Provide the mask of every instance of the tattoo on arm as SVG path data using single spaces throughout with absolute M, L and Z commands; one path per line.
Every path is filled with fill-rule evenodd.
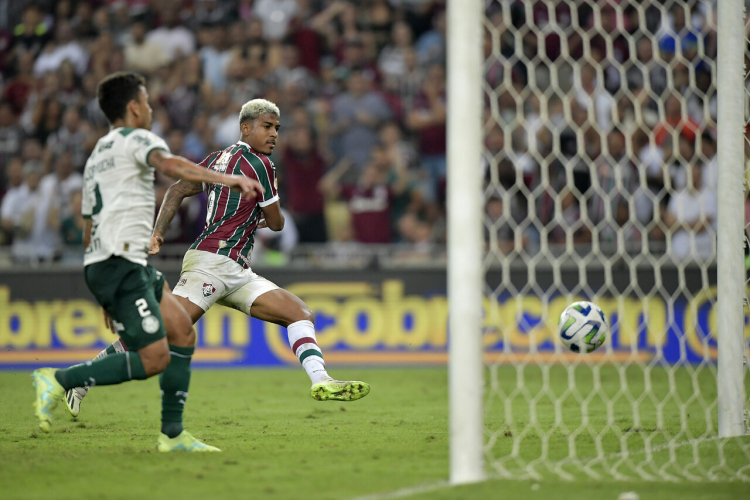
M 203 190 L 202 183 L 181 180 L 171 186 L 166 193 L 158 215 L 156 223 L 153 231 L 163 236 L 166 232 L 170 223 L 179 209 L 184 198 L 192 196 L 199 193 Z

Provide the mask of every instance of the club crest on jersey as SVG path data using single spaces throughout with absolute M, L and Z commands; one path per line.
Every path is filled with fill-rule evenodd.
M 205 283 L 204 281 L 203 286 L 203 293 L 204 297 L 208 297 L 212 295 L 212 294 L 216 292 L 216 288 L 210 283 Z
M 178 282 L 176 286 L 182 286 L 186 285 L 187 281 L 187 279 L 185 278 L 181 278 Z

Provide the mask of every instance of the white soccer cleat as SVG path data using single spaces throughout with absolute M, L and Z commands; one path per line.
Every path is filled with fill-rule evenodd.
M 86 388 L 74 388 L 67 390 L 62 399 L 65 403 L 66 408 L 73 418 L 76 418 L 80 412 L 80 408 L 82 400 L 86 395 L 88 391 Z

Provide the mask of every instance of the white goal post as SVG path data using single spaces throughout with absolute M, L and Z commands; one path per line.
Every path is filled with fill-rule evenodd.
M 514 479 L 604 479 L 750 481 L 750 338 L 746 230 L 750 112 L 748 23 L 743 0 L 447 0 L 447 230 L 448 243 L 450 483 L 479 482 L 489 475 Z M 567 352 L 557 337 L 557 320 L 563 308 L 576 300 L 589 300 L 600 305 L 611 327 L 606 343 L 593 354 Z
M 481 51 L 483 7 L 482 0 L 448 1 L 447 50 L 447 210 L 450 215 L 447 221 L 448 240 L 449 362 L 450 478 L 452 484 L 475 482 L 484 479 L 482 402 L 484 389 L 483 376 L 481 316 L 482 248 L 482 179 L 480 170 L 482 150 L 482 55 Z
M 718 187 L 719 196 L 717 237 L 718 339 L 718 427 L 719 438 L 744 435 L 746 431 L 745 416 L 746 395 L 744 385 L 744 333 L 745 279 L 740 278 L 746 274 L 743 255 L 745 217 L 744 210 L 744 139 L 745 89 L 743 69 L 746 44 L 743 21 L 745 16 L 743 0 L 723 0 L 718 7 L 718 55 L 717 60 L 718 128 L 718 162 L 719 166 Z

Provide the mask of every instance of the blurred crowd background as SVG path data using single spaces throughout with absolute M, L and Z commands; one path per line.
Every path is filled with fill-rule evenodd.
M 260 234 L 258 246 L 283 254 L 308 243 L 404 243 L 428 259 L 445 243 L 446 131 L 446 0 L 66 0 L 48 1 L 0 0 L 0 241 L 17 261 L 80 260 L 82 236 L 81 175 L 87 155 L 108 127 L 96 101 L 96 82 L 112 71 L 133 70 L 146 76 L 154 114 L 153 131 L 167 140 L 172 152 L 196 161 L 239 140 L 237 117 L 243 103 L 258 96 L 277 102 L 282 112 L 279 146 L 273 155 L 288 226 L 280 235 Z M 679 258 L 712 258 L 715 244 L 716 174 L 715 1 L 487 1 L 485 32 L 485 184 L 487 245 L 499 256 L 599 243 L 601 249 L 670 248 Z M 205 217 L 205 198 L 198 196 L 186 202 L 167 235 L 167 243 L 189 243 L 201 232 Z M 157 176 L 157 204 L 173 180 Z

